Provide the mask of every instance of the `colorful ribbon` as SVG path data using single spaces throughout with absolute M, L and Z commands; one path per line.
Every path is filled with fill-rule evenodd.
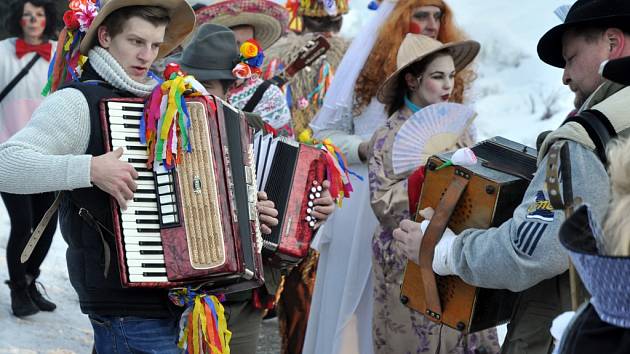
M 330 184 L 329 190 L 332 197 L 336 200 L 339 207 L 341 207 L 344 198 L 349 198 L 350 194 L 353 190 L 349 177 L 350 173 L 363 182 L 363 177 L 355 173 L 348 168 L 348 164 L 346 158 L 339 148 L 332 143 L 330 139 L 326 139 L 319 141 L 312 137 L 312 133 L 310 129 L 306 129 L 299 134 L 298 139 L 301 143 L 317 146 L 325 152 L 324 157 L 326 161 L 326 178 Z
M 192 354 L 200 354 L 204 353 L 215 354 L 230 354 L 229 344 L 232 334 L 227 327 L 227 322 L 224 312 L 224 308 L 221 303 L 225 298 L 222 296 L 218 297 L 188 287 L 169 290 L 169 297 L 174 304 L 186 308 L 183 313 L 180 320 L 180 332 L 178 345 L 185 353 Z

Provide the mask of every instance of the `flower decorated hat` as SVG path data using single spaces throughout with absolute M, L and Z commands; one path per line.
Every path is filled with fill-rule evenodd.
M 231 28 L 239 26 L 252 26 L 254 29 L 254 38 L 263 50 L 268 48 L 280 38 L 287 31 L 289 14 L 284 7 L 272 1 L 264 0 L 231 0 L 216 2 L 208 6 L 202 8 L 196 11 L 197 24 L 211 23 L 220 25 Z
M 193 10 L 185 0 L 70 0 L 69 9 L 64 13 L 63 18 L 65 26 L 60 33 L 57 47 L 50 65 L 48 82 L 42 92 L 43 96 L 55 91 L 65 82 L 78 79 L 82 66 L 87 60 L 87 55 L 90 49 L 95 45 L 97 29 L 111 13 L 121 8 L 133 6 L 157 6 L 162 7 L 168 11 L 170 21 L 166 28 L 164 41 L 160 47 L 158 57 L 162 57 L 168 54 L 182 42 L 194 28 L 195 18 Z

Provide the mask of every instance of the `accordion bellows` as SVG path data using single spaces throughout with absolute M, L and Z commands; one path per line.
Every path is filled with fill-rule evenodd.
M 600 255 L 597 251 L 596 238 L 602 239 L 601 231 L 588 206 L 584 205 L 579 208 L 563 225 L 560 230 L 560 241 L 569 251 L 570 257 L 586 288 L 592 296 L 590 301 L 601 319 L 609 324 L 630 329 L 630 280 L 627 276 L 630 272 L 630 257 L 616 257 Z

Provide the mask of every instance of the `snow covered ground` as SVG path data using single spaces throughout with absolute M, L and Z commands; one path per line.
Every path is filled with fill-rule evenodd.
M 482 52 L 476 63 L 478 78 L 475 82 L 469 103 L 478 111 L 477 126 L 482 138 L 500 135 L 533 146 L 537 135 L 541 131 L 555 128 L 572 108 L 572 93 L 560 83 L 562 71 L 543 64 L 538 58 L 536 52 L 536 43 L 544 32 L 561 21 L 552 13 L 556 7 L 571 2 L 559 0 L 531 0 L 526 2 L 514 0 L 487 0 L 481 1 L 449 0 L 458 22 L 472 38 L 482 43 Z M 48 257 L 42 267 L 41 281 L 45 285 L 50 298 L 59 306 L 53 313 L 41 313 L 23 320 L 10 315 L 10 304 L 8 287 L 0 285 L 0 353 L 89 353 L 91 346 L 91 327 L 85 316 L 80 313 L 76 296 L 69 283 L 65 261 L 65 244 L 60 235 L 56 235 Z M 350 36 L 360 29 L 359 24 L 372 13 L 366 9 L 367 0 L 351 0 L 352 9 L 345 21 L 343 32 Z M 0 281 L 8 278 L 5 258 L 9 227 L 9 221 L 4 207 L 0 205 Z

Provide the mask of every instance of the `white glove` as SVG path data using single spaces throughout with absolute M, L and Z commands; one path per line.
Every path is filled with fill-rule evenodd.
M 434 257 L 432 265 L 433 271 L 437 274 L 443 276 L 456 274 L 451 268 L 451 252 L 453 243 L 456 237 L 454 233 L 450 228 L 446 228 L 446 229 L 441 239 L 436 246 L 434 252 Z

